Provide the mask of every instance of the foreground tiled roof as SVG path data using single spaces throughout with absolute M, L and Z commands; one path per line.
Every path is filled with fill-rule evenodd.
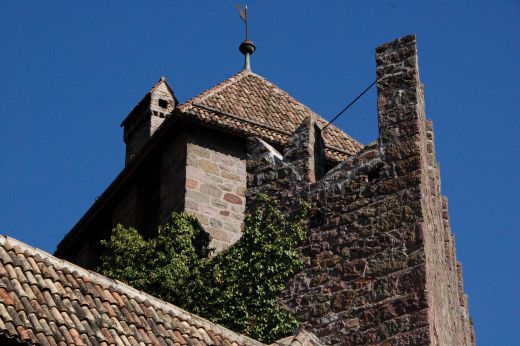
M 180 105 L 179 109 L 187 116 L 193 116 L 200 120 L 220 126 L 236 132 L 257 136 L 271 143 L 284 144 L 290 136 L 306 117 L 311 116 L 318 117 L 318 124 L 323 127 L 327 122 L 307 107 L 303 105 L 272 83 L 254 73 L 244 70 L 227 80 Z M 363 147 L 362 145 L 331 124 L 323 133 L 324 140 L 326 145 L 326 156 L 330 159 L 336 161 L 342 160 L 347 156 L 355 153 Z
M 30 345 L 148 345 L 203 346 L 207 345 L 244 346 L 266 346 L 266 345 L 232 331 L 130 287 L 118 281 L 87 270 L 9 237 L 0 234 L 0 342 L 10 340 Z M 273 346 L 322 346 L 314 335 L 303 330 L 295 336 L 291 336 L 275 342 Z
M 264 344 L 236 333 L 123 284 L 54 257 L 47 253 L 5 236 L 0 236 L 0 340 L 9 338 L 32 345 L 216 345 L 237 346 L 244 345 L 259 346 Z

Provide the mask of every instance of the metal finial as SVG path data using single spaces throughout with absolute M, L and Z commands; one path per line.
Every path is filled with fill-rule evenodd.
M 242 20 L 244 21 L 245 25 L 245 39 L 247 42 L 248 38 L 248 13 L 247 6 L 246 4 L 243 8 L 240 4 L 237 4 L 237 8 L 239 12 L 239 14 Z
M 239 4 L 237 4 L 238 11 L 241 18 L 245 24 L 245 41 L 242 42 L 239 48 L 240 52 L 245 55 L 244 69 L 251 72 L 250 56 L 255 52 L 256 48 L 253 42 L 249 40 L 248 35 L 248 14 L 247 5 L 243 7 Z

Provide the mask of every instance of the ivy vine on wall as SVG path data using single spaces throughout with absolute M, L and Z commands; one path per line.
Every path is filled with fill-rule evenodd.
M 277 209 L 275 202 L 261 195 L 256 202 L 256 210 L 245 218 L 243 234 L 238 242 L 211 258 L 210 238 L 194 217 L 186 213 L 173 213 L 171 221 L 159 228 L 156 237 L 146 240 L 133 228 L 126 229 L 120 225 L 113 229 L 111 237 L 101 242 L 105 248 L 98 270 L 105 275 L 114 278 L 219 324 L 263 342 L 270 343 L 291 333 L 298 325 L 296 318 L 279 304 L 278 297 L 284 288 L 286 281 L 300 270 L 303 264 L 297 248 L 306 235 L 303 224 L 310 206 L 301 201 L 298 213 L 287 215 Z

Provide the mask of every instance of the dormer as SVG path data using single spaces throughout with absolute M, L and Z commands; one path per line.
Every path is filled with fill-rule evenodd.
M 124 141 L 126 145 L 126 154 L 125 165 L 127 165 L 139 152 L 166 118 L 172 113 L 173 109 L 177 106 L 178 102 L 173 91 L 163 76 L 160 79 L 150 90 L 124 120 L 121 125 L 124 129 Z

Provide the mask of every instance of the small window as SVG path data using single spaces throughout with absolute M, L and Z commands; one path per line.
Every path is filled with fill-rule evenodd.
M 166 109 L 168 106 L 168 101 L 163 99 L 159 99 L 158 101 L 158 105 L 162 108 Z

